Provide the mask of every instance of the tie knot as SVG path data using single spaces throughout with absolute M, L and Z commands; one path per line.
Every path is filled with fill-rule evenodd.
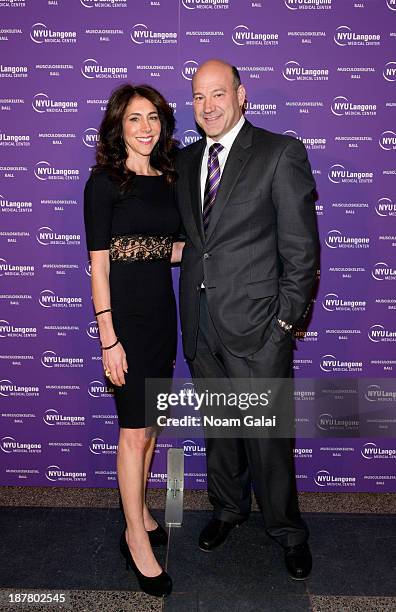
M 216 142 L 209 147 L 209 157 L 211 157 L 215 155 L 219 155 L 217 154 L 224 148 L 223 145 L 217 142 Z

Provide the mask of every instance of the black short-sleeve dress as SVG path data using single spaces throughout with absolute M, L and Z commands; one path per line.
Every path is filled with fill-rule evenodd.
M 176 354 L 176 309 L 172 281 L 170 260 L 173 238 L 179 227 L 179 216 L 172 187 L 163 175 L 157 176 L 136 175 L 129 190 L 122 194 L 117 184 L 106 171 L 92 173 L 86 184 L 84 194 L 84 214 L 88 251 L 109 250 L 110 260 L 110 291 L 113 322 L 115 331 L 121 342 L 126 353 L 128 368 L 125 386 L 115 388 L 115 396 L 120 428 L 140 428 L 148 426 L 145 407 L 145 378 L 171 378 Z

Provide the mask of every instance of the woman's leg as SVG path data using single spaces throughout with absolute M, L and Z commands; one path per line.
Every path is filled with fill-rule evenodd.
M 160 574 L 162 570 L 153 553 L 145 527 L 143 517 L 145 470 L 145 461 L 146 451 L 153 448 L 152 439 L 147 437 L 147 429 L 134 429 L 120 428 L 117 463 L 118 482 L 127 526 L 126 539 L 133 558 L 138 568 L 145 576 L 152 577 Z
M 155 530 L 158 524 L 152 516 L 148 508 L 146 501 L 146 492 L 147 480 L 150 467 L 152 460 L 156 439 L 155 437 L 151 437 L 148 442 L 145 455 L 144 464 L 143 506 L 143 516 L 145 528 L 148 531 Z

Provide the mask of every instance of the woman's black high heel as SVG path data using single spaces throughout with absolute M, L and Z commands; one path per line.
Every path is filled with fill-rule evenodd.
M 156 529 L 147 532 L 152 547 L 157 547 L 167 545 L 168 541 L 168 535 L 165 529 L 158 523 Z
M 172 590 L 172 581 L 169 575 L 163 570 L 162 573 L 154 577 L 149 577 L 142 574 L 135 564 L 127 543 L 124 530 L 120 539 L 120 551 L 126 561 L 126 570 L 130 567 L 135 574 L 139 583 L 141 590 L 148 594 L 159 597 L 166 596 L 170 594 Z

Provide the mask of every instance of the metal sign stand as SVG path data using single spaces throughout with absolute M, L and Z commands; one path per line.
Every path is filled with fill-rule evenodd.
M 184 449 L 176 448 L 169 448 L 167 456 L 167 489 L 165 515 L 165 522 L 167 527 L 181 527 L 183 519 L 183 504 L 184 482 Z

